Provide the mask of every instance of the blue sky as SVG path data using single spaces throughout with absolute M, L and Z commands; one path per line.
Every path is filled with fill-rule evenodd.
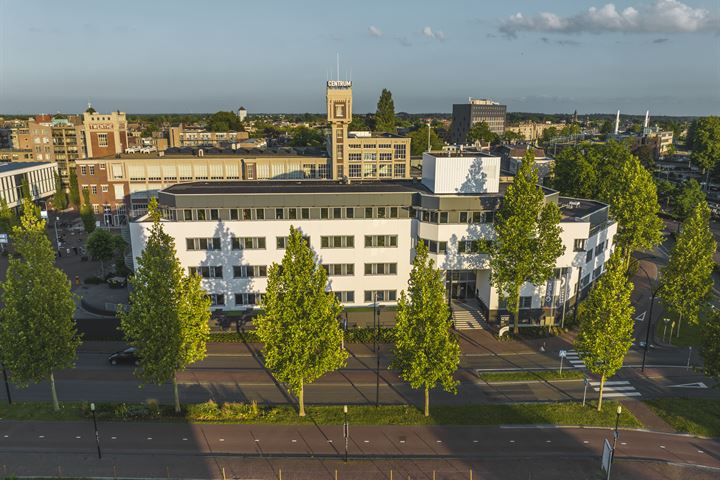
M 452 104 L 466 101 L 468 96 L 492 98 L 507 103 L 510 111 L 578 112 L 622 112 L 689 115 L 720 114 L 720 13 L 717 0 L 630 0 L 608 6 L 606 1 L 367 0 L 360 2 L 302 0 L 226 1 L 155 0 L 110 2 L 75 0 L 65 2 L 0 0 L 0 113 L 80 112 L 90 100 L 99 111 L 118 109 L 129 112 L 207 112 L 244 106 L 251 112 L 321 112 L 324 108 L 324 84 L 330 71 L 334 78 L 336 53 L 341 55 L 341 77 L 353 79 L 355 112 L 373 111 L 381 88 L 392 90 L 397 112 L 450 112 Z

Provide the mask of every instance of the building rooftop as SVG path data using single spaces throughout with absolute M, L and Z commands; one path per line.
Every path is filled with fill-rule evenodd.
M 396 139 L 405 138 L 409 138 L 400 135 L 384 132 L 355 131 L 349 131 L 348 134 L 348 138 L 398 138 Z
M 424 152 L 434 157 L 439 158 L 445 157 L 446 158 L 470 158 L 481 157 L 496 158 L 500 155 L 495 155 L 484 151 L 472 150 L 468 149 L 458 150 L 460 149 L 454 151 L 450 150 L 436 151 Z
M 164 193 L 176 195 L 212 195 L 235 194 L 308 194 L 327 193 L 331 194 L 344 193 L 431 193 L 426 187 L 419 182 L 407 180 L 361 181 L 346 183 L 341 181 L 321 180 L 268 181 L 249 181 L 197 182 L 178 184 L 173 185 L 163 190 Z
M 46 166 L 54 165 L 54 163 L 44 162 L 5 162 L 0 164 L 0 173 L 4 173 L 22 169 L 35 167 Z
M 593 213 L 604 209 L 608 207 L 608 205 L 598 201 L 583 199 L 579 199 L 567 197 L 559 197 L 559 207 L 564 218 L 569 217 L 578 219 L 582 219 Z
M 95 157 L 108 159 L 119 158 L 126 160 L 140 159 L 145 160 L 156 158 L 183 158 L 198 157 L 198 150 L 202 150 L 204 157 L 220 157 L 235 156 L 258 157 L 285 157 L 292 156 L 315 157 L 327 157 L 327 153 L 325 149 L 317 147 L 300 147 L 254 148 L 223 149 L 211 147 L 205 148 L 195 148 L 186 147 L 182 148 L 169 148 L 162 152 L 155 151 L 150 153 L 139 153 L 112 155 L 104 157 Z

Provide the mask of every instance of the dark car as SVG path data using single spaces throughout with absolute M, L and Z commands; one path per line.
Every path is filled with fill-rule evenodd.
M 122 363 L 130 364 L 139 365 L 139 360 L 137 356 L 136 348 L 132 347 L 127 348 L 127 349 L 113 353 L 107 358 L 111 365 L 116 365 Z

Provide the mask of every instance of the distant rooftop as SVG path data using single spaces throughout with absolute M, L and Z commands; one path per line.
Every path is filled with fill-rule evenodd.
M 163 190 L 164 193 L 176 195 L 206 195 L 229 194 L 310 194 L 327 193 L 331 194 L 342 193 L 431 193 L 428 189 L 419 182 L 410 180 L 356 181 L 345 183 L 341 181 L 325 180 L 295 180 L 277 181 L 267 180 L 265 181 L 248 181 L 198 182 L 175 184 Z
M 400 135 L 384 132 L 355 131 L 349 131 L 348 134 L 348 138 L 407 138 Z
M 592 200 L 572 198 L 568 197 L 560 197 L 558 202 L 563 217 L 571 217 L 579 219 L 582 219 L 591 214 L 606 208 L 609 206 L 604 203 Z
M 36 167 L 53 165 L 53 163 L 45 162 L 4 162 L 0 164 L 0 173 L 4 173 L 22 169 Z
M 316 157 L 327 157 L 327 153 L 325 149 L 317 147 L 288 147 L 266 148 L 261 149 L 257 148 L 241 148 L 235 149 L 225 148 L 223 149 L 211 147 L 204 148 L 202 147 L 196 148 L 184 147 L 178 148 L 174 147 L 167 149 L 163 152 L 140 153 L 126 154 L 119 154 L 119 158 L 128 160 L 137 159 L 164 158 L 185 158 L 198 156 L 198 150 L 202 150 L 204 156 L 236 156 L 259 157 L 284 157 L 293 156 Z M 104 157 L 95 157 L 98 158 L 116 158 L 115 154 Z

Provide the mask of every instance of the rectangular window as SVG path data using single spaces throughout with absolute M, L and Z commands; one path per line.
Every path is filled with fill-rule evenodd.
M 532 306 L 532 296 L 520 296 L 520 309 L 530 309 Z
M 364 275 L 397 275 L 397 263 L 366 263 L 364 267 Z
M 94 165 L 90 165 L 89 168 L 89 175 L 93 175 L 95 174 L 95 170 Z
M 198 209 L 197 211 L 196 209 L 197 220 L 200 221 L 205 221 L 206 219 L 206 210 L 202 209 Z
M 108 147 L 108 134 L 106 133 L 99 133 L 98 136 L 98 146 L 101 147 Z
M 398 218 L 398 211 L 399 213 L 398 207 L 390 207 L 390 218 Z
M 604 251 L 604 248 L 605 242 L 602 242 L 595 247 L 595 257 Z
M 288 219 L 297 219 L 297 208 L 288 208 Z
M 397 247 L 398 243 L 398 235 L 365 235 L 365 247 L 370 248 L 380 248 Z
M 212 237 L 210 238 L 186 238 L 186 244 L 187 250 L 221 250 L 221 241 L 220 237 Z
M 580 283 L 581 288 L 585 288 L 589 283 L 590 282 L 591 274 L 588 274 L 581 279 L 581 285 Z
M 333 292 L 340 303 L 354 303 L 354 291 L 336 291 L 334 292 Z
M 593 250 L 591 249 L 587 252 L 586 257 L 586 263 L 591 261 L 593 257 Z
M 87 173 L 87 167 L 84 165 L 82 165 L 80 169 L 81 173 L 81 175 L 86 175 Z
M 396 164 L 393 166 L 394 170 L 394 177 L 399 178 L 404 178 L 406 175 L 406 166 L 403 164 Z
M 448 223 L 449 219 L 449 215 L 448 212 L 440 212 L 439 217 L 439 223 L 444 224 Z
M 575 239 L 574 242 L 574 251 L 578 252 L 581 251 L 585 251 L 586 241 L 586 239 Z
M 469 223 L 469 217 L 468 212 L 459 212 L 459 223 Z
M 345 209 L 345 217 L 349 219 L 354 218 L 354 209 L 353 207 L 349 207 Z
M 334 207 L 336 208 L 333 208 L 333 218 L 338 219 L 342 218 L 342 208 L 338 207 Z
M 321 236 L 321 248 L 354 248 L 354 236 Z
M 405 159 L 406 157 L 406 145 L 404 144 L 395 144 L 394 147 L 394 158 L 397 159 Z
M 365 290 L 364 293 L 364 298 L 365 302 L 372 302 L 376 301 L 380 302 L 389 301 L 396 301 L 397 297 L 397 290 Z
M 233 250 L 250 249 L 266 249 L 266 241 L 265 237 L 232 237 L 231 242 L 232 248 Z
M 324 264 L 323 267 L 326 271 L 329 276 L 354 276 L 354 264 Z
M 284 209 L 282 208 L 276 208 L 275 211 L 275 219 L 284 219 Z
M 387 211 L 386 207 L 377 207 L 377 218 L 383 219 L 386 218 Z
M 189 274 L 197 274 L 204 278 L 222 278 L 223 276 L 222 266 L 201 266 L 197 267 L 189 267 Z
M 593 272 L 593 279 L 597 279 L 602 273 L 603 267 L 603 265 L 599 265 Z
M 260 303 L 262 299 L 262 294 L 258 293 L 235 293 L 235 305 L 256 305 Z
M 329 209 L 324 207 L 320 209 L 320 218 L 323 219 L 328 219 L 329 217 Z
M 101 185 L 101 190 L 103 193 L 107 193 L 109 190 L 109 189 L 108 185 Z
M 239 210 L 237 209 L 230 209 L 230 219 L 233 220 L 239 220 Z
M 361 178 L 362 174 L 362 166 L 360 165 L 351 165 L 353 164 L 349 165 L 349 177 L 352 178 Z M 358 156 L 361 154 L 357 154 Z
M 184 209 L 183 212 L 183 219 L 186 221 L 192 221 L 192 210 L 190 209 Z
M 210 294 L 208 295 L 211 300 L 211 306 L 224 306 L 225 304 L 225 299 L 224 294 Z
M 362 159 L 362 154 L 360 153 L 349 153 L 349 161 L 361 161 Z
M 373 208 L 371 207 L 366 207 L 365 210 L 365 218 L 373 218 Z
M 233 278 L 243 278 L 266 277 L 267 275 L 267 266 L 263 265 L 237 265 L 233 267 Z
M 264 213 L 264 209 L 256 209 L 256 219 L 259 220 L 264 220 L 265 216 Z
M 242 209 L 242 220 L 251 220 L 252 218 L 252 210 L 248 208 L 244 209 Z
M 309 219 L 310 217 L 310 209 L 308 208 L 302 208 L 301 211 L 301 218 L 304 219 Z
M 219 218 L 219 210 L 217 209 L 210 209 L 210 219 L 213 220 L 218 220 Z
M 97 193 L 97 185 L 92 185 L 91 187 L 91 191 L 93 195 L 96 195 Z
M 287 236 L 284 236 L 280 237 L 276 237 L 276 248 L 279 249 L 286 249 L 287 247 L 288 238 Z M 303 240 L 305 241 L 306 245 L 310 246 L 310 237 L 308 236 L 303 236 Z

